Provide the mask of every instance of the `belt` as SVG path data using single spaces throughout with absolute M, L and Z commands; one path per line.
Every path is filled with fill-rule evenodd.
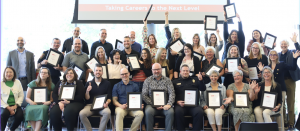
M 28 78 L 26 77 L 20 77 L 17 79 L 22 80 L 24 80 Z

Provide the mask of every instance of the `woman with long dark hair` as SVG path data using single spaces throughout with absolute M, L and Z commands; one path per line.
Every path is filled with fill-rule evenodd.
M 249 42 L 247 48 L 248 53 L 250 53 L 250 51 L 251 47 L 254 42 L 258 42 L 260 46 L 262 49 L 262 54 L 268 55 L 270 50 L 272 49 L 270 49 L 265 47 L 263 42 L 263 38 L 261 32 L 259 30 L 255 29 L 256 30 L 253 30 L 252 34 L 252 38 Z M 276 41 L 273 45 L 275 47 L 276 45 Z
M 144 48 L 146 48 L 150 51 L 151 57 L 151 59 L 155 58 L 156 54 L 157 51 L 159 47 L 157 45 L 157 41 L 154 34 L 150 34 L 148 37 L 147 21 L 148 20 L 142 22 L 144 22 L 143 32 L 142 33 L 142 37 L 144 45 Z

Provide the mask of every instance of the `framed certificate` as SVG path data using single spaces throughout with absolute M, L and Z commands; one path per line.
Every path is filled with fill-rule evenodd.
M 101 64 L 102 68 L 102 73 L 103 71 L 102 78 L 105 79 L 109 79 L 108 70 L 107 64 Z
M 166 105 L 167 101 L 166 91 L 162 90 L 152 90 L 152 107 L 158 107 Z
M 128 103 L 127 109 L 130 110 L 142 110 L 142 97 L 141 92 L 128 92 L 127 95 L 127 105 Z
M 47 87 L 33 87 L 32 89 L 32 93 L 31 98 L 35 103 L 40 104 L 44 104 L 42 103 L 48 101 L 48 97 L 46 96 L 48 96 L 48 92 Z
M 218 16 L 215 16 L 205 15 L 205 21 L 206 21 L 204 26 L 204 30 L 217 30 L 217 26 Z
M 129 54 L 131 55 L 126 55 L 126 56 L 130 61 L 129 65 L 130 65 L 131 70 L 140 70 L 140 67 L 138 59 L 138 55 L 134 54 Z
M 75 93 L 76 89 L 76 85 L 62 85 L 62 87 L 60 89 L 59 100 L 64 100 L 62 99 L 70 100 L 74 100 Z
M 46 60 L 48 60 L 48 64 L 55 67 L 58 66 L 59 62 L 61 58 L 61 53 L 60 52 L 50 48 L 50 50 L 49 50 L 47 55 Z
M 107 94 L 103 94 L 105 95 L 99 95 L 94 97 L 93 103 L 91 109 L 90 108 L 91 111 L 96 110 L 100 110 L 104 108 L 104 106 L 103 106 L 106 101 L 107 97 Z
M 125 48 L 122 41 L 121 41 L 117 39 L 116 40 L 115 45 L 115 49 L 117 49 L 121 50 L 121 51 L 125 49 Z
M 245 108 L 249 107 L 248 98 L 249 100 L 248 92 L 234 92 L 234 107 L 237 108 L 241 108 L 245 107 Z
M 94 71 L 95 65 L 101 63 L 94 57 L 90 58 L 85 64 L 86 66 Z
M 225 17 L 226 15 L 226 19 L 230 19 L 236 17 L 236 10 L 235 5 L 233 2 L 232 4 L 226 5 L 224 5 L 224 10 L 226 13 Z
M 78 76 L 78 80 L 80 80 L 83 73 L 85 73 L 84 70 L 75 64 L 74 63 L 73 68 Z
M 264 39 L 264 44 L 266 48 L 273 49 L 274 46 L 273 45 L 276 41 L 277 37 L 271 34 L 267 33 L 266 32 Z
M 203 55 L 199 53 L 194 51 L 193 54 L 194 52 L 194 56 L 198 57 L 200 62 L 202 61 L 204 55 Z
M 210 108 L 220 108 L 222 104 L 222 102 L 221 91 L 216 91 L 208 90 L 206 91 L 207 95 L 206 93 L 207 99 L 207 106 Z
M 248 67 L 249 73 L 249 79 L 254 80 L 258 80 L 259 79 L 258 76 L 258 68 L 255 66 L 250 66 Z
M 260 107 L 263 108 L 271 109 L 275 108 L 275 107 L 277 104 L 277 96 L 278 94 L 274 92 L 268 92 L 264 91 L 262 94 L 262 97 Z
M 183 43 L 181 39 L 178 39 L 172 43 L 170 47 L 170 49 L 174 50 L 172 51 L 181 52 L 179 51 L 183 50 Z
M 163 66 L 162 69 L 162 76 L 169 77 L 169 75 L 167 71 L 167 66 Z
M 199 101 L 198 97 L 199 99 L 199 92 L 197 88 L 186 88 L 188 89 L 184 89 L 184 106 L 198 106 Z
M 208 77 L 209 76 L 210 72 L 214 70 L 219 71 L 217 72 L 221 72 L 223 68 L 222 67 L 215 64 L 213 64 L 208 68 L 209 69 L 205 71 L 205 73 Z
M 236 70 L 238 70 L 238 67 L 240 63 L 240 59 L 238 58 L 226 58 L 226 65 L 225 65 L 228 70 L 228 73 L 231 74 Z

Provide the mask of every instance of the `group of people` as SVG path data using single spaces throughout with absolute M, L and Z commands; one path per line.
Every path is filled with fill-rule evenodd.
M 145 20 L 142 34 L 143 46 L 135 41 L 135 32 L 131 31 L 129 36 L 125 36 L 123 42 L 125 49 L 121 51 L 113 48 L 112 44 L 106 41 L 107 29 L 101 29 L 99 35 L 101 39 L 93 43 L 90 52 L 87 43 L 79 37 L 81 28 L 76 27 L 73 32 L 73 36 L 64 41 L 60 59 L 57 66 L 49 65 L 47 59 L 48 50 L 43 52 L 37 63 L 39 70 L 37 77 L 33 53 L 24 48 L 25 40 L 21 36 L 17 40 L 17 49 L 9 52 L 7 60 L 7 66 L 4 71 L 1 83 L 1 130 L 5 130 L 9 117 L 14 116 L 14 120 L 10 126 L 10 130 L 15 130 L 22 121 L 30 122 L 32 129 L 37 131 L 46 126 L 49 119 L 55 130 L 61 130 L 64 123 L 68 130 L 74 130 L 79 116 L 86 130 L 91 131 L 92 127 L 88 117 L 94 114 L 102 115 L 99 130 L 104 131 L 108 122 L 115 115 L 116 131 L 123 131 L 123 120 L 126 115 L 134 117 L 130 130 L 134 131 L 138 129 L 140 124 L 144 124 L 142 129 L 150 131 L 157 125 L 154 116 L 159 115 L 165 116 L 165 130 L 171 130 L 173 126 L 178 130 L 185 130 L 186 121 L 184 116 L 188 115 L 192 116 L 192 120 L 187 122 L 193 130 L 202 130 L 203 114 L 207 114 L 208 121 L 214 131 L 221 131 L 222 125 L 222 116 L 226 111 L 233 115 L 233 122 L 237 131 L 241 122 L 272 122 L 271 115 L 279 112 L 283 118 L 283 105 L 287 96 L 287 101 L 290 127 L 294 125 L 295 84 L 300 78 L 300 71 L 297 65 L 297 59 L 300 55 L 300 46 L 297 40 L 297 34 L 294 33 L 291 39 L 294 43 L 296 50 L 288 50 L 289 44 L 287 40 L 280 41 L 281 53 L 264 46 L 262 35 L 259 30 L 254 30 L 247 48 L 249 55 L 244 56 L 245 44 L 245 38 L 240 17 L 237 13 L 239 30 L 233 30 L 229 33 L 226 18 L 224 22 L 224 42 L 219 34 L 219 30 L 209 35 L 205 32 L 205 47 L 200 44 L 200 37 L 197 33 L 192 37 L 193 44 L 183 42 L 179 28 L 174 28 L 171 33 L 168 18 L 168 12 L 165 12 L 165 27 L 166 37 L 168 41 L 165 48 L 159 48 L 154 34 L 147 35 L 147 22 Z M 143 101 L 142 110 L 127 110 L 127 92 L 141 92 Z M 263 91 L 278 93 L 275 109 L 265 109 L 260 107 Z M 193 107 L 185 106 L 184 95 L 184 90 L 192 88 L 201 91 L 197 100 L 198 105 Z M 152 107 L 152 90 L 164 90 L 167 95 L 166 105 L 159 107 Z M 206 91 L 221 91 L 222 105 L 218 108 L 209 108 Z M 48 101 L 38 104 L 33 100 L 32 87 L 47 87 L 48 95 Z M 233 105 L 235 92 L 246 92 L 249 96 L 248 100 L 249 106 L 245 108 L 238 108 Z M 58 100 L 63 85 L 76 85 L 74 100 Z M 104 109 L 97 111 L 91 111 L 94 97 L 106 94 L 107 98 L 103 105 Z M 240 65 L 233 73 L 229 73 L 225 60 L 229 58 L 238 58 Z M 133 70 L 130 66 L 130 61 L 125 55 L 136 54 L 140 65 L 140 70 Z M 179 53 L 169 48 L 178 38 L 184 44 L 183 48 Z M 258 73 L 258 79 L 252 81 L 249 77 L 249 67 L 257 67 Z M 58 38 L 54 38 L 50 47 L 58 52 L 62 42 Z M 92 57 L 96 58 L 98 62 L 92 70 L 84 64 Z M 209 74 L 205 73 L 214 64 L 223 68 L 219 71 L 213 70 Z M 74 64 L 84 71 L 79 77 L 74 69 Z M 24 97 L 28 104 L 23 114 L 21 107 Z M 108 79 L 103 79 L 104 66 L 107 67 Z M 203 60 L 194 55 L 195 52 L 206 56 Z M 222 49 L 224 44 L 224 54 L 219 58 L 219 53 Z M 87 81 L 90 72 L 94 77 L 91 81 Z M 278 122 L 279 126 L 283 130 L 283 123 Z M 61 72 L 65 73 L 60 81 Z M 220 78 L 225 76 L 224 83 Z M 26 97 L 22 92 L 26 90 Z M 165 75 L 161 72 L 165 69 Z

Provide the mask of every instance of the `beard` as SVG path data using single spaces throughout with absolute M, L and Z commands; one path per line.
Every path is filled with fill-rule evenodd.
M 157 74 L 153 74 L 154 77 L 157 78 L 162 76 L 162 74 L 158 74 L 157 76 Z

